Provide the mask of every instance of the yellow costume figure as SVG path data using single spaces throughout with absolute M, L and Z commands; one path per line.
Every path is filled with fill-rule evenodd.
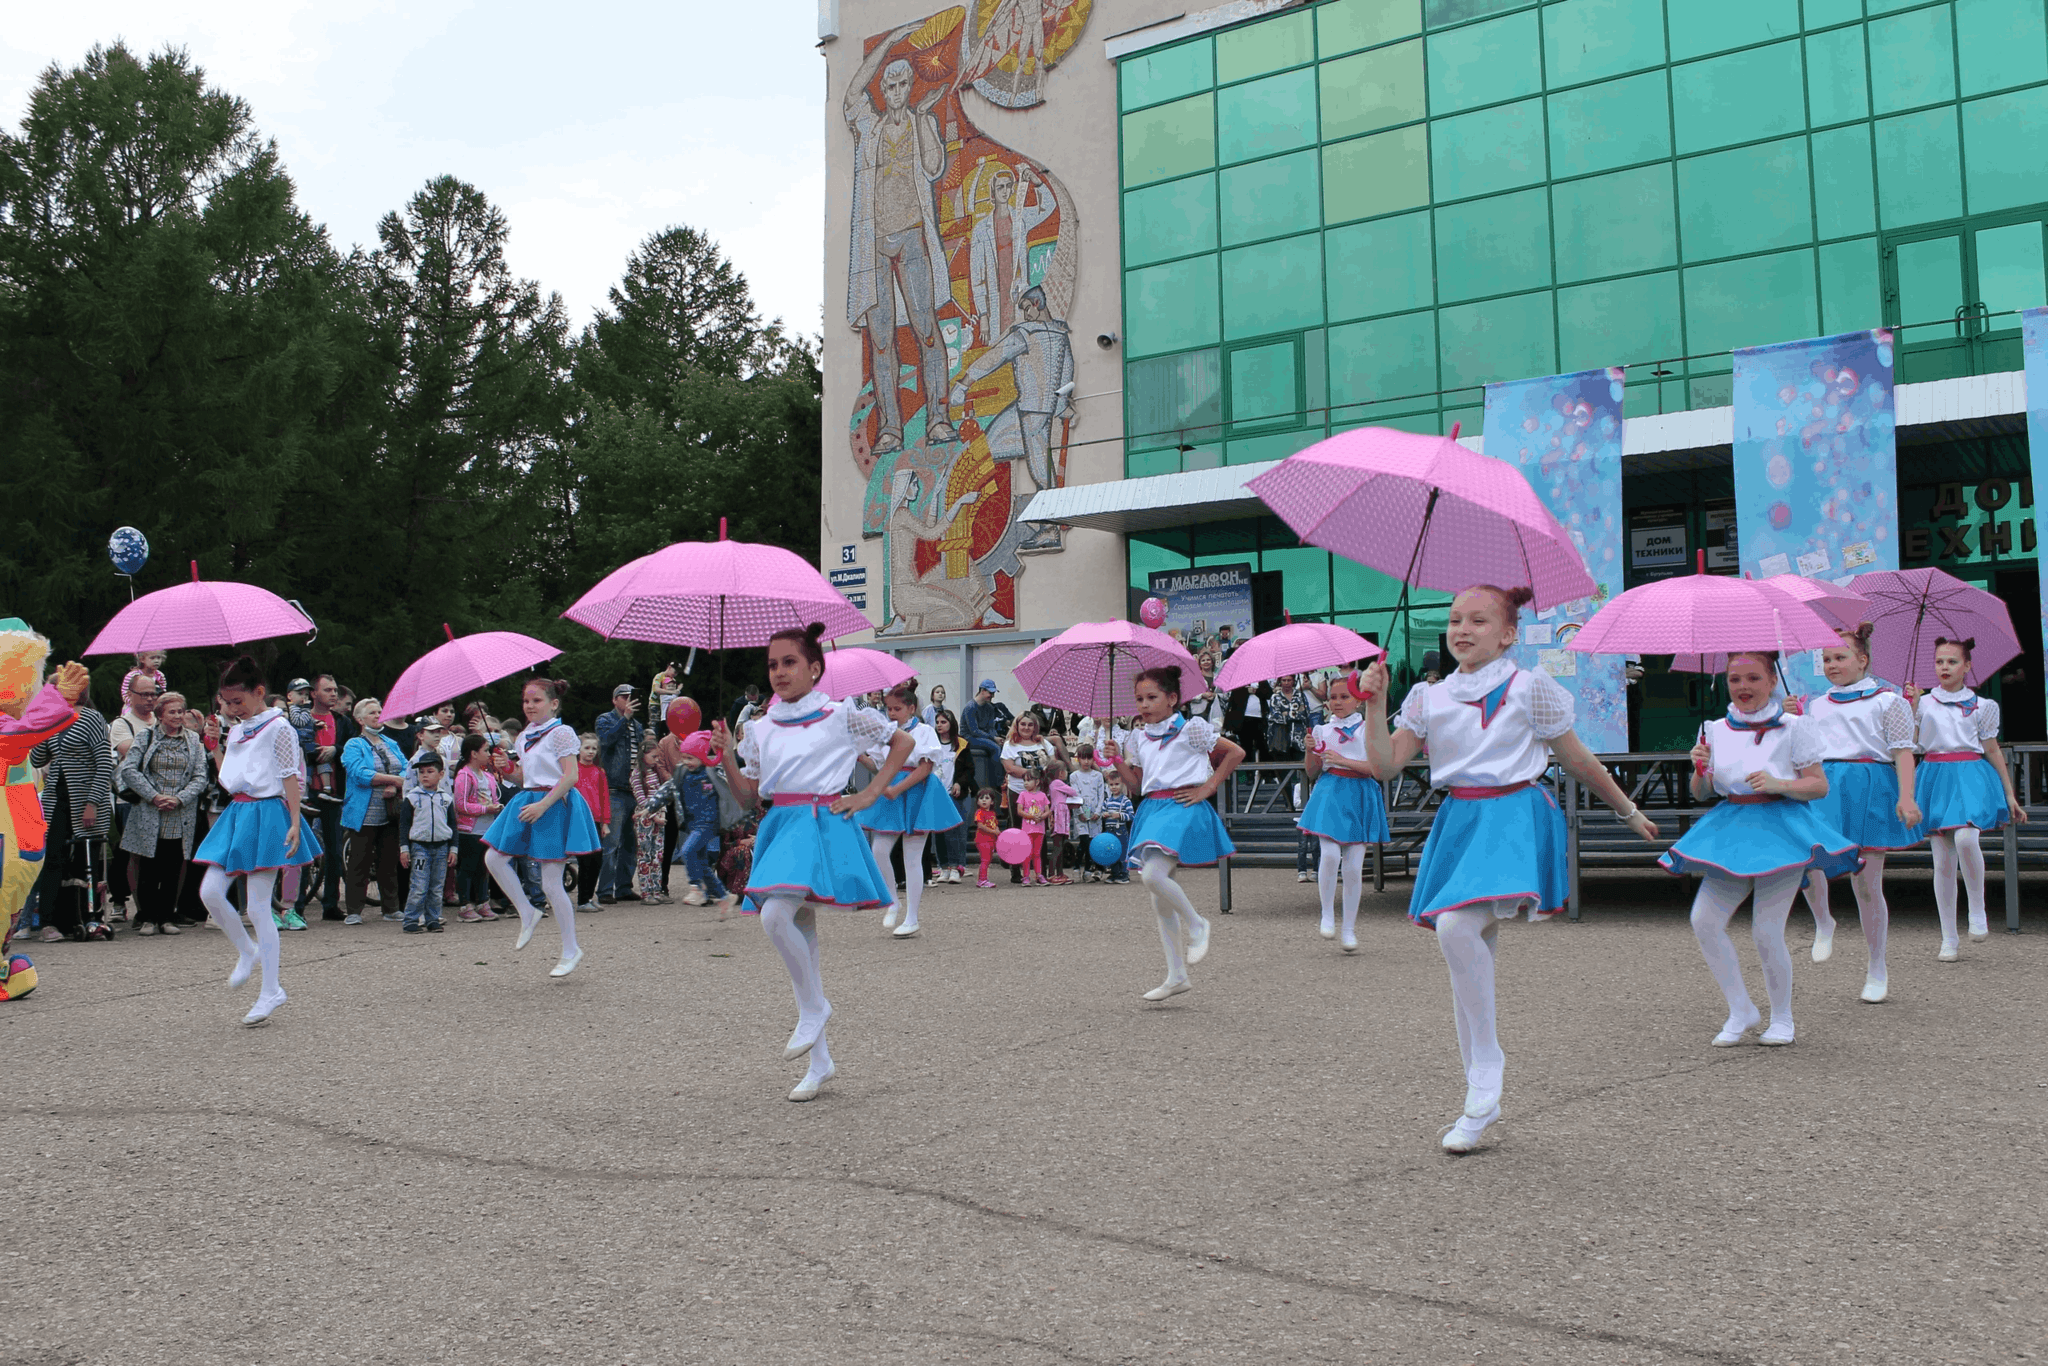
M 0 772 L 4 772 L 4 793 L 0 793 L 0 1000 L 18 998 L 34 988 L 36 977 L 30 960 L 7 951 L 17 920 L 40 871 L 46 830 L 34 772 L 25 762 L 30 751 L 38 743 L 62 731 L 76 717 L 75 703 L 83 695 L 88 675 L 82 664 L 65 664 L 52 682 L 37 689 L 51 645 L 18 618 L 0 619 Z

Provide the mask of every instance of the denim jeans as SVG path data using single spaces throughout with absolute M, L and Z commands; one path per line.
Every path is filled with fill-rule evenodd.
M 603 838 L 603 864 L 595 894 L 617 897 L 623 891 L 630 893 L 637 859 L 637 843 L 633 819 L 636 803 L 631 791 L 614 787 L 610 789 L 611 820 L 609 832 Z
M 692 827 L 683 836 L 680 850 L 689 881 L 701 887 L 707 899 L 721 899 L 728 893 L 718 875 L 714 853 L 718 843 L 716 832 L 707 827 Z
M 515 859 L 515 866 L 522 889 L 531 907 L 536 910 L 547 911 L 547 905 L 541 882 L 539 861 L 521 855 Z
M 317 895 L 321 900 L 324 912 L 335 919 L 340 916 L 340 901 L 343 876 L 343 833 L 340 803 L 316 799 L 306 805 L 304 815 L 318 821 L 320 838 L 323 848 L 322 867 L 317 878 L 309 872 L 302 880 L 295 909 L 302 913 Z
M 408 843 L 407 847 L 410 857 L 410 888 L 403 912 L 404 923 L 408 926 L 440 923 L 442 895 L 446 880 L 451 844 L 443 843 Z

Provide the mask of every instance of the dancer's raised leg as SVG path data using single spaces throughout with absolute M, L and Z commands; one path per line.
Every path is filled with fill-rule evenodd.
M 530 941 L 541 917 L 534 909 L 519 878 L 514 858 L 493 848 L 487 848 L 484 858 L 487 873 L 505 894 L 509 904 L 518 911 L 521 927 L 514 949 L 524 949 Z
M 1319 932 L 1324 939 L 1331 939 L 1336 937 L 1336 904 L 1344 851 L 1337 841 L 1327 838 L 1319 838 L 1320 853 L 1317 876 L 1317 884 L 1321 915 Z
M 788 969 L 799 1014 L 798 1023 L 786 1046 L 783 1058 L 792 1061 L 808 1053 L 822 1036 L 832 1008 L 823 993 L 817 946 L 814 910 L 793 897 L 770 897 L 762 904 L 761 925 Z
M 919 932 L 919 912 L 924 882 L 922 874 L 922 859 L 928 836 L 923 833 L 907 833 L 902 838 L 903 858 L 906 874 L 903 902 L 904 911 L 900 924 L 895 930 L 895 937 L 902 938 L 912 937 Z
M 1933 864 L 1934 891 L 1941 934 L 1940 961 L 1955 961 L 1958 956 L 1957 897 L 1958 862 L 1956 832 L 1939 832 L 1931 835 L 1929 841 Z
M 230 989 L 240 987 L 256 969 L 260 960 L 258 946 L 243 925 L 238 912 L 227 897 L 233 879 L 218 865 L 207 865 L 200 887 L 200 897 L 213 921 L 237 950 L 239 960 L 228 981 Z
M 1815 939 L 1811 952 L 1813 962 L 1825 962 L 1831 957 L 1837 923 L 1831 912 L 1829 881 L 1819 869 L 1809 870 L 1804 883 L 1805 897 L 1815 920 Z
M 1157 848 L 1144 851 L 1139 871 L 1140 879 L 1151 896 L 1166 953 L 1168 975 L 1163 985 L 1145 994 L 1147 1000 L 1161 1000 L 1189 989 L 1187 968 L 1201 961 L 1208 949 L 1209 923 L 1198 914 L 1172 875 L 1179 865 L 1172 856 Z
M 1707 965 L 1726 998 L 1729 1009 L 1727 1021 L 1712 1041 L 1715 1046 L 1724 1047 L 1740 1044 L 1746 1035 L 1762 1018 L 1743 981 L 1740 964 L 1726 927 L 1750 891 L 1750 879 L 1711 874 L 1702 878 L 1691 912 L 1691 924 Z
M 576 933 L 574 902 L 565 889 L 565 861 L 552 860 L 541 863 L 541 877 L 544 893 L 557 924 L 562 939 L 562 956 L 550 975 L 560 977 L 569 975 L 580 962 L 582 956 Z
M 872 831 L 870 835 L 871 852 L 885 885 L 893 885 L 891 852 L 899 836 L 896 832 Z M 886 908 L 882 923 L 885 929 L 893 929 L 904 916 L 905 900 L 900 898 L 895 900 Z M 906 883 L 916 881 L 906 875 Z M 909 867 L 906 858 L 906 873 Z
M 1979 829 L 1973 827 L 1963 827 L 1955 832 L 1955 844 L 1962 880 L 1968 895 L 1968 933 L 1973 941 L 1983 941 L 1989 936 L 1985 881 L 1986 870 Z

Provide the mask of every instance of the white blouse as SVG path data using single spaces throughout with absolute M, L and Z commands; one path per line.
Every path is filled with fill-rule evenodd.
M 1920 749 L 1927 753 L 1960 752 L 1984 753 L 1983 740 L 1997 738 L 2001 719 L 1997 701 L 1979 697 L 1969 688 L 1953 692 L 1937 688 L 1923 695 L 1918 704 L 1918 740 Z
M 793 704 L 778 698 L 748 726 L 736 750 L 743 774 L 759 783 L 762 795 L 836 795 L 845 789 L 860 756 L 877 746 L 886 747 L 898 728 L 887 716 L 830 697 L 816 690 Z
M 1334 720 L 1315 727 L 1311 733 L 1311 750 L 1321 755 L 1362 762 L 1370 761 L 1363 713 L 1357 713 L 1347 723 Z
M 1575 700 L 1546 672 L 1517 670 L 1512 660 L 1503 656 L 1473 672 L 1458 671 L 1436 684 L 1419 684 L 1408 694 L 1394 726 L 1409 731 L 1427 743 L 1433 788 L 1507 786 L 1539 778 L 1552 762 L 1547 742 L 1573 729 Z
M 1726 718 L 1710 722 L 1704 730 L 1711 754 L 1710 771 L 1715 790 L 1723 795 L 1743 795 L 1755 792 L 1746 779 L 1759 771 L 1787 782 L 1799 776 L 1799 770 L 1822 762 L 1825 757 L 1817 730 L 1806 717 L 1785 715 L 1779 705 L 1775 703 L 1752 715 L 1731 707 Z M 1763 724 L 1761 729 L 1737 729 L 1730 721 Z
M 1901 695 L 1867 678 L 1850 685 L 1808 697 L 1805 702 L 1806 721 L 1825 760 L 1863 759 L 1890 762 L 1894 750 L 1912 748 L 1916 729 L 1912 709 Z
M 282 797 L 286 778 L 301 774 L 301 753 L 296 732 L 285 719 L 282 710 L 272 708 L 230 728 L 225 737 L 220 776 L 221 783 L 230 793 L 257 799 Z
M 1123 752 L 1129 765 L 1141 769 L 1141 796 L 1164 789 L 1176 790 L 1206 783 L 1214 770 L 1209 757 L 1221 737 L 1213 724 L 1199 717 L 1185 720 L 1175 717 L 1153 726 L 1143 726 L 1132 732 Z
M 517 756 L 523 786 L 530 788 L 553 788 L 563 777 L 563 759 L 576 757 L 580 749 L 580 741 L 573 729 L 557 718 L 527 726 L 517 738 Z

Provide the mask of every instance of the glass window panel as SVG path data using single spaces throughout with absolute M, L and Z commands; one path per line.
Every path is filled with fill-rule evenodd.
M 2039 0 L 1957 0 L 1955 8 L 1956 40 L 1961 73 L 1961 89 L 1964 96 L 2048 79 L 2048 16 Z
M 1704 379 L 1690 380 L 1687 406 L 1694 409 L 1729 406 L 1732 402 L 1733 379 L 1731 375 L 1722 375 Z
M 1872 22 L 1867 25 L 1874 112 L 1880 114 L 1955 98 L 1955 70 L 1949 7 L 1943 5 Z
M 1226 88 L 1217 93 L 1218 160 L 1226 164 L 1309 145 L 1317 141 L 1316 85 L 1314 68 L 1305 68 Z
M 1228 354 L 1230 406 L 1229 415 L 1236 433 L 1244 430 L 1243 424 L 1284 417 L 1292 421 L 1299 411 L 1296 343 L 1291 340 L 1235 350 Z
M 1304 333 L 1302 354 L 1304 375 L 1303 394 L 1309 420 L 1312 425 L 1323 423 L 1328 401 L 1326 336 L 1322 329 L 1313 329 Z
M 1128 193 L 1124 197 L 1124 261 L 1127 266 L 1142 265 L 1177 256 L 1216 249 L 1218 241 L 1215 176 L 1211 174 L 1172 181 Z
M 1125 462 L 1126 477 L 1137 478 L 1178 473 L 1197 466 L 1184 463 L 1187 457 L 1172 446 L 1145 451 L 1127 448 Z M 1145 581 L 1139 581 L 1136 586 L 1145 587 Z
M 1319 226 L 1320 216 L 1317 152 L 1311 149 L 1294 154 L 1227 169 L 1220 173 L 1221 223 L 1223 243 L 1228 245 L 1304 231 Z
M 1812 135 L 1812 151 L 1815 200 L 1820 238 L 1870 232 L 1875 228 L 1875 195 L 1869 126 L 1862 123 Z
M 1134 186 L 1207 169 L 1214 165 L 1214 96 L 1206 93 L 1123 117 L 1123 185 Z
M 1123 61 L 1119 68 L 1121 107 L 1126 111 L 1176 98 L 1208 88 L 1213 80 L 1212 39 L 1205 37 L 1197 41 L 1134 56 Z
M 1127 541 L 1130 586 L 1138 588 L 1149 588 L 1151 573 L 1188 568 L 1190 563 L 1187 556 L 1174 549 L 1157 545 L 1134 536 Z
M 1328 57 L 1387 42 L 1421 32 L 1421 0 L 1330 0 L 1315 9 L 1320 54 Z
M 1378 420 L 1384 414 L 1434 410 L 1437 406 L 1437 344 L 1434 314 L 1424 312 L 1329 328 L 1328 353 L 1331 414 L 1332 428 Z
M 1484 195 L 1537 182 L 1546 177 L 1542 99 L 1536 98 L 1437 121 L 1431 128 L 1432 180 L 1435 198 L 1440 201 Z
M 1867 13 L 1873 17 L 1925 4 L 1926 0 L 1867 0 Z
M 1671 156 L 1670 127 L 1666 73 L 1657 71 L 1549 96 L 1549 137 L 1553 175 L 1578 175 Z
M 1320 70 L 1323 136 L 1337 138 L 1413 121 L 1424 117 L 1423 45 L 1419 39 L 1323 64 Z
M 1678 162 L 1678 184 L 1684 254 L 1689 261 L 1782 247 L 1811 240 L 1812 226 L 1807 144 L 1803 137 L 1713 154 Z
M 1307 431 L 1297 430 L 1229 440 L 1225 463 L 1231 465 L 1255 464 L 1282 459 L 1323 439 L 1323 431 L 1319 428 Z
M 1618 75 L 1661 64 L 1664 59 L 1664 28 L 1662 0 L 1568 0 L 1544 8 L 1543 21 L 1547 84 L 1552 88 Z
M 1683 273 L 1688 352 L 1695 355 L 1815 336 L 1818 315 L 1813 251 L 1802 250 L 1688 268 Z
M 1443 385 L 1451 387 L 1556 374 L 1552 300 L 1549 290 L 1523 296 L 1443 309 L 1439 311 L 1441 373 Z M 1476 430 L 1468 423 L 1466 435 Z
M 1969 204 L 1971 213 L 1986 213 L 2048 200 L 2048 158 L 2041 154 L 2048 142 L 2048 89 L 2038 88 L 1963 104 L 1964 143 L 1969 162 Z
M 1313 16 L 1307 10 L 1223 32 L 1216 37 L 1216 72 L 1218 84 L 1224 84 L 1312 61 L 1314 54 Z
M 1812 126 L 1820 126 L 1868 116 L 1867 74 L 1862 29 L 1852 27 L 1819 34 L 1806 39 L 1807 92 Z
M 1126 391 L 1130 446 L 1140 448 L 1212 441 L 1220 437 L 1221 407 L 1220 354 L 1214 347 L 1180 355 L 1133 361 L 1126 365 Z
M 1428 25 L 1433 28 L 1460 22 L 1528 4 L 1530 0 L 1426 0 L 1425 12 Z
M 1880 217 L 1885 227 L 1897 227 L 1943 220 L 1961 215 L 1962 207 L 1956 116 L 1953 106 L 1944 107 L 1880 121 L 1876 125 Z M 2032 155 L 2036 165 L 2041 165 L 2037 147 Z
M 1899 309 L 1899 323 L 1909 327 L 1953 318 L 1964 300 L 1961 238 L 1953 235 L 1927 240 L 1897 244 L 1894 253 Z M 1925 340 L 1945 331 L 1939 327 L 1917 329 L 1908 340 Z
M 1330 317 L 1349 318 L 1405 311 L 1433 303 L 1430 214 L 1421 212 L 1328 230 L 1324 236 Z
M 1235 339 L 1319 325 L 1322 319 L 1322 264 L 1320 234 L 1313 234 L 1224 252 L 1222 256 L 1223 316 L 1226 337 Z
M 1862 0 L 1804 0 L 1804 23 L 1806 28 L 1811 30 L 1854 21 L 1862 18 Z
M 1667 272 L 1560 289 L 1557 294 L 1560 373 L 1673 358 L 1683 353 L 1677 272 Z
M 1685 0 L 1667 0 L 1670 56 L 1673 62 L 1797 34 L 1800 24 L 1798 0 Z
M 1675 265 L 1678 257 L 1671 174 L 1668 164 L 1658 164 L 1590 179 L 1556 184 L 1552 189 L 1559 281 L 1569 281 Z
M 1531 11 L 1434 35 L 1427 40 L 1430 112 L 1439 115 L 1534 93 L 1541 89 L 1540 59 L 1541 55 L 1537 13 Z
M 1418 125 L 1327 146 L 1323 150 L 1324 219 L 1327 224 L 1423 206 L 1429 199 L 1426 125 Z
M 1877 239 L 1864 238 L 1853 241 L 1830 244 L 1819 248 L 1819 262 L 1823 332 L 1829 334 L 1874 328 L 1882 324 Z
M 1284 608 L 1297 618 L 1330 612 L 1330 552 L 1307 546 L 1295 548 L 1265 549 L 1261 554 L 1262 571 L 1282 573 Z
M 1673 75 L 1673 120 L 1677 149 L 1680 154 L 1727 146 L 1804 128 L 1801 44 L 1795 40 L 1675 68 Z
M 1125 273 L 1125 343 L 1127 355 L 1149 355 L 1216 343 L 1220 332 L 1216 256 L 1208 255 Z
M 2044 289 L 2044 267 L 2042 223 L 2026 222 L 1978 231 L 1974 237 L 1978 283 L 1977 297 L 1992 314 L 2048 305 L 2048 289 Z M 2017 319 L 1997 319 L 1991 325 L 1995 331 L 2018 326 Z
M 1550 235 L 1544 189 L 1535 189 L 1435 210 L 1435 226 L 1438 248 L 1438 286 L 1442 299 L 1464 299 L 1517 291 L 1550 283 Z

